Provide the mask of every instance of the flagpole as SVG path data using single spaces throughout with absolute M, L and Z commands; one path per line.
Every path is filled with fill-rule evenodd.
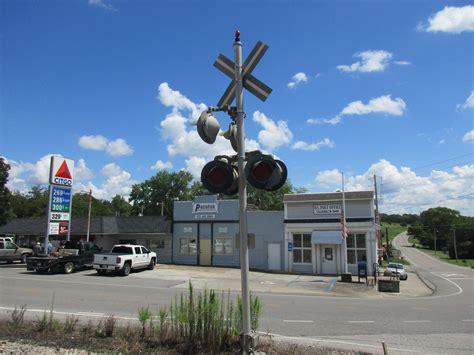
M 347 253 L 347 246 L 346 225 L 345 204 L 345 193 L 344 178 L 344 174 L 345 173 L 341 172 L 342 178 L 342 219 L 341 223 L 342 227 L 343 247 L 344 272 L 346 273 L 348 272 Z

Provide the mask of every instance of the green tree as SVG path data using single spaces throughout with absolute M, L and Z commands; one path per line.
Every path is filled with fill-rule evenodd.
M 6 186 L 9 176 L 10 165 L 6 163 L 3 157 L 0 157 L 0 226 L 6 224 L 8 219 L 11 215 L 10 202 L 11 194 L 9 190 Z
M 431 208 L 425 211 L 420 214 L 420 221 L 424 228 L 425 232 L 420 242 L 425 246 L 434 250 L 434 234 L 436 229 L 437 247 L 439 250 L 448 246 L 448 242 L 452 235 L 451 231 L 455 221 L 460 217 L 460 212 L 444 207 L 437 207 L 435 208 Z
M 249 184 L 247 184 L 247 199 L 248 203 L 256 205 L 259 209 L 264 210 L 283 210 L 284 205 L 283 200 L 284 195 L 296 192 L 296 190 L 288 179 L 283 186 L 279 189 L 275 191 L 267 191 L 255 188 Z M 297 191 L 303 191 L 301 189 Z
M 113 210 L 117 215 L 122 216 L 130 216 L 132 210 L 132 206 L 123 197 L 119 195 L 115 195 L 112 199 L 111 204 Z
M 89 209 L 89 193 L 84 192 L 80 192 L 73 195 L 72 210 L 72 217 L 87 217 Z M 98 199 L 92 196 L 91 209 L 91 217 L 100 216 L 114 216 L 115 214 L 113 210 L 111 202 L 106 200 Z
M 186 171 L 182 171 L 169 173 L 165 171 L 159 171 L 156 175 L 141 183 L 133 185 L 129 200 L 132 204 L 132 215 L 138 215 L 143 211 L 144 215 L 161 215 L 161 203 L 164 203 L 164 214 L 171 217 L 173 213 L 173 204 L 175 200 L 188 200 L 194 197 L 193 193 L 202 191 L 199 185 L 195 185 L 193 191 L 191 188 L 191 183 L 193 179 L 192 174 Z

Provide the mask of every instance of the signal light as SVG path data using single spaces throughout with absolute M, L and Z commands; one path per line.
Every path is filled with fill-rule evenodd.
M 283 186 L 287 178 L 287 169 L 285 164 L 281 161 L 273 158 L 269 155 L 265 155 L 260 153 L 249 157 L 245 169 L 245 174 L 248 182 L 257 189 L 263 189 L 267 191 L 274 191 Z
M 229 162 L 229 158 L 225 156 L 217 156 L 214 160 L 206 164 L 201 173 L 201 180 L 205 188 L 212 193 L 223 193 L 227 195 L 235 195 L 238 191 L 238 168 Z
M 197 122 L 197 130 L 199 135 L 203 141 L 209 144 L 213 144 L 215 141 L 220 129 L 220 125 L 218 121 L 211 113 L 207 111 L 203 111 L 200 116 Z
M 235 152 L 238 152 L 237 137 L 237 127 L 235 123 L 231 123 L 229 126 L 228 131 L 227 131 L 222 134 L 226 139 L 230 140 L 231 145 Z

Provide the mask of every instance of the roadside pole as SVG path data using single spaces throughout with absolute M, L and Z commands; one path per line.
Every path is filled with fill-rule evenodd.
M 239 219 L 240 251 L 241 280 L 242 298 L 242 323 L 241 346 L 244 354 L 248 354 L 251 346 L 250 302 L 249 287 L 249 264 L 246 209 L 247 209 L 247 199 L 245 170 L 245 142 L 243 101 L 242 78 L 242 44 L 239 36 L 236 36 L 234 44 L 235 73 L 236 89 L 236 105 L 237 109 L 236 116 L 238 151 L 239 196 Z
M 456 263 L 458 259 L 458 258 L 456 242 L 456 230 L 454 226 L 453 229 L 453 238 L 454 248 Z
M 434 247 L 435 251 L 434 253 L 436 256 L 437 250 L 437 245 L 436 232 L 436 228 L 434 228 Z
M 89 242 L 90 232 L 91 213 L 92 195 L 92 191 L 90 188 L 89 195 L 88 213 L 87 236 L 86 241 Z

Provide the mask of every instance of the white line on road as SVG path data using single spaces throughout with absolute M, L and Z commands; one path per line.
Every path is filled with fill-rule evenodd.
M 315 321 L 309 320 L 283 320 L 283 322 L 292 323 L 312 323 Z
M 465 320 L 461 320 L 464 322 L 474 322 L 474 319 L 467 319 Z
M 348 323 L 373 323 L 376 321 L 368 320 L 358 320 L 354 321 L 348 321 Z
M 462 277 L 458 278 L 449 278 L 449 280 L 474 280 L 474 278 Z
M 363 340 L 360 340 L 361 342 L 332 339 L 328 337 L 306 337 L 286 336 L 274 333 L 260 332 L 257 331 L 258 334 L 281 338 L 284 339 L 294 340 L 301 341 L 307 341 L 320 343 L 337 344 L 341 344 L 353 346 L 359 346 L 372 348 L 381 351 L 383 346 L 377 345 L 370 344 L 366 342 L 362 343 Z M 405 349 L 395 348 L 390 346 L 390 350 L 403 352 L 404 353 L 419 353 L 419 350 Z
M 409 320 L 405 321 L 402 322 L 406 323 L 427 323 L 432 321 L 429 320 Z
M 72 315 L 80 317 L 105 317 L 109 315 L 107 315 L 103 313 L 83 312 L 71 312 L 57 311 L 53 310 L 53 314 L 62 315 Z M 26 309 L 25 311 L 27 312 L 42 313 L 46 312 L 47 313 L 51 312 L 51 310 L 45 309 Z M 126 317 L 115 316 L 113 317 L 117 319 L 128 320 L 138 320 L 138 318 Z M 15 307 L 4 307 L 0 306 L 0 310 L 12 311 L 19 308 Z

